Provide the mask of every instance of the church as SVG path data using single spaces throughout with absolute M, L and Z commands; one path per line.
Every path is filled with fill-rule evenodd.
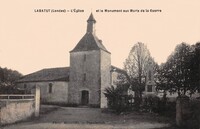
M 95 33 L 95 27 L 96 21 L 92 14 L 92 12 L 87 21 L 87 27 L 85 35 L 81 39 L 74 48 L 70 52 L 70 67 L 52 68 L 45 69 L 23 76 L 20 80 L 16 81 L 18 86 L 26 91 L 30 91 L 32 89 L 36 86 L 39 86 L 41 90 L 41 102 L 45 103 L 57 103 L 93 106 L 103 108 L 107 107 L 107 101 L 104 95 L 104 91 L 106 87 L 109 87 L 117 82 L 117 78 L 118 74 L 125 74 L 127 73 L 123 70 L 111 65 L 111 54 L 102 43 L 102 40 L 98 39 Z

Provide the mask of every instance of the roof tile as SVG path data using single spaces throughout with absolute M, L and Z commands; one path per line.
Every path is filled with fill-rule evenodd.
M 23 82 L 35 82 L 50 81 L 69 81 L 69 72 L 70 70 L 69 69 L 71 68 L 67 67 L 61 67 L 59 68 L 53 68 L 43 69 L 39 71 L 23 76 L 20 80 L 17 81 L 18 83 Z

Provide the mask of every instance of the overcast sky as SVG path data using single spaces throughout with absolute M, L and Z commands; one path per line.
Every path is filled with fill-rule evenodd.
M 63 67 L 69 66 L 69 51 L 73 49 L 78 42 L 86 32 L 87 19 L 92 11 L 97 22 L 96 25 L 96 35 L 102 40 L 104 45 L 111 53 L 111 59 L 112 65 L 123 68 L 123 63 L 128 56 L 130 50 L 133 45 L 138 42 L 142 42 L 146 44 L 150 51 L 156 62 L 160 63 L 164 62 L 174 49 L 177 44 L 184 42 L 191 44 L 194 44 L 200 40 L 200 1 L 198 0 L 172 0 L 174 1 L 166 0 L 102 0 L 98 2 L 93 0 L 22 0 L 14 1 L 8 0 L 4 1 L 0 0 L 0 66 L 17 70 L 23 74 L 31 73 L 44 68 Z M 105 12 L 105 9 L 112 10 L 146 10 L 161 10 L 161 12 Z M 64 9 L 70 12 L 34 12 L 38 9 Z M 71 9 L 84 10 L 84 12 L 71 12 Z M 104 12 L 95 12 L 100 9 Z

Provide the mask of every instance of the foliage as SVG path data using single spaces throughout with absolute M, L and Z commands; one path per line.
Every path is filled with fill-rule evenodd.
M 124 64 L 124 67 L 128 75 L 128 81 L 131 86 L 132 90 L 135 92 L 136 101 L 137 105 L 141 105 L 140 104 L 142 100 L 142 93 L 145 89 L 145 83 L 147 68 L 149 64 L 149 63 L 153 63 L 153 66 L 156 66 L 156 64 L 151 56 L 149 51 L 147 47 L 144 43 L 139 42 L 133 46 L 129 54 L 129 55 Z
M 158 97 L 154 95 L 148 95 L 143 98 L 142 109 L 148 112 L 156 112 L 158 109 L 159 101 L 160 101 L 159 97 Z
M 198 43 L 197 43 L 194 45 L 192 47 L 193 50 L 190 65 L 190 70 L 191 70 L 190 74 L 191 84 L 190 90 L 193 94 L 196 90 L 199 90 L 200 92 L 200 42 Z
M 197 48 L 198 45 L 194 46 L 193 47 L 185 43 L 180 43 L 182 44 L 177 45 L 174 52 L 170 55 L 166 63 L 161 65 L 159 70 L 158 70 L 156 83 L 157 85 L 157 89 L 160 90 L 164 90 L 164 92 L 167 90 L 172 93 L 173 93 L 177 92 L 179 96 L 183 94 L 185 95 L 187 91 L 190 91 L 190 94 L 193 94 L 199 86 L 199 72 L 197 72 L 199 69 L 199 47 Z
M 122 85 L 118 85 L 116 88 L 113 86 L 109 87 L 108 86 L 105 90 L 104 94 L 106 97 L 108 101 L 108 107 L 114 110 L 119 113 L 126 110 L 128 107 L 128 102 L 129 104 L 128 100 L 129 96 L 126 94 L 125 94 L 128 89 L 128 85 L 126 86 Z
M 140 111 L 144 112 L 157 113 L 160 115 L 170 117 L 175 118 L 176 110 L 176 103 L 175 101 L 173 102 L 167 100 L 169 99 L 165 98 L 160 98 L 155 95 L 148 95 L 143 98 L 143 102 L 140 108 Z
M 20 91 L 19 91 L 14 87 L 15 85 L 15 81 L 19 79 L 22 75 L 22 74 L 17 71 L 5 68 L 1 68 L 0 66 L 0 90 L 1 88 L 0 93 L 8 94 L 15 93 L 20 93 Z

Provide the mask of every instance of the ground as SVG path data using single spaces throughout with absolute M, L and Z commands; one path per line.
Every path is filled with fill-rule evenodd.
M 166 129 L 170 128 L 169 121 L 172 121 L 168 118 L 162 117 L 155 114 L 143 113 L 123 113 L 118 115 L 101 109 L 95 108 L 80 108 L 62 107 L 46 105 L 42 105 L 40 117 L 21 122 L 14 124 L 2 127 L 2 129 Z

